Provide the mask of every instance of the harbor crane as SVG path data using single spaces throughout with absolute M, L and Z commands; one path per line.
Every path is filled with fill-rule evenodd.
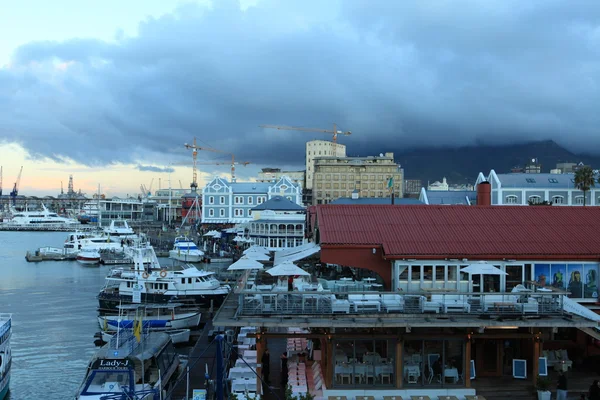
M 184 146 L 188 149 L 192 149 L 193 161 L 193 181 L 190 186 L 194 192 L 196 191 L 198 186 L 197 183 L 197 154 L 198 150 L 207 151 L 229 155 L 231 155 L 232 159 L 231 163 L 232 177 L 232 181 L 236 180 L 235 179 L 235 168 L 236 162 L 233 154 L 229 153 L 223 151 L 208 147 L 203 147 L 197 146 L 196 141 L 195 137 L 192 145 L 185 143 Z M 250 163 L 236 163 L 239 164 L 243 164 L 245 165 Z
M 12 190 L 10 193 L 10 197 L 12 198 L 12 202 L 13 206 L 16 206 L 16 198 L 18 194 L 19 187 L 23 168 L 23 166 L 21 166 L 19 173 L 15 182 Z
M 235 166 L 238 165 L 245 166 L 252 163 L 248 162 L 236 162 L 233 154 L 231 154 L 231 162 L 201 162 L 196 164 L 199 165 L 230 165 L 231 169 L 231 183 L 236 182 L 235 170 Z
M 317 132 L 331 134 L 333 135 L 333 142 L 337 144 L 337 135 L 344 135 L 346 136 L 351 135 L 351 131 L 342 131 L 338 129 L 336 124 L 334 122 L 333 126 L 333 130 L 322 129 L 318 128 L 311 128 L 297 127 L 274 125 L 259 125 L 259 127 L 264 128 L 270 129 L 285 130 L 292 130 L 310 132 Z
M 149 187 L 147 187 L 143 184 L 140 185 L 141 195 L 142 193 L 143 198 L 147 198 L 151 196 L 154 178 L 153 177 L 150 184 Z

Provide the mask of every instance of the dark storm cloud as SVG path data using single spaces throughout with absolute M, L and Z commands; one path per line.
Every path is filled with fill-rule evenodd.
M 553 139 L 575 150 L 589 149 L 600 144 L 597 130 L 600 125 L 600 2 L 592 1 L 519 0 L 434 2 L 430 1 L 320 1 L 296 2 L 264 1 L 242 13 L 235 1 L 217 1 L 212 9 L 189 5 L 162 17 L 141 22 L 138 36 L 111 43 L 87 39 L 29 43 L 15 50 L 10 68 L 0 70 L 0 140 L 20 142 L 33 156 L 75 160 L 89 165 L 116 162 L 136 162 L 159 165 L 188 160 L 191 153 L 182 146 L 197 136 L 199 145 L 234 153 L 237 160 L 266 165 L 303 165 L 304 141 L 316 138 L 328 139 L 327 134 L 259 129 L 259 124 L 281 124 L 331 129 L 334 121 L 353 135 L 340 138 L 350 153 L 365 155 L 388 147 L 399 148 L 421 145 L 458 145 L 544 139 Z M 219 155 L 201 150 L 208 159 Z
M 164 167 L 164 168 L 146 165 L 137 165 L 136 168 L 140 171 L 158 172 L 163 173 L 171 173 L 175 171 L 174 168 L 168 167 Z

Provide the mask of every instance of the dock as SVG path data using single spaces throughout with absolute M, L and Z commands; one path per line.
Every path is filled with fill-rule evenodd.
M 76 260 L 77 254 L 43 254 L 38 250 L 32 252 L 28 250 L 25 256 L 26 261 L 30 262 L 53 261 Z
M 86 225 L 58 226 L 20 226 L 0 223 L 0 231 L 30 231 L 53 232 L 71 232 L 76 230 L 79 231 L 87 231 L 94 230 L 95 226 Z

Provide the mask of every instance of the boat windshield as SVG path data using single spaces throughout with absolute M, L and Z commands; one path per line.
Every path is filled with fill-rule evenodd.
M 198 250 L 197 246 L 195 244 L 189 243 L 183 242 L 185 243 L 179 243 L 178 242 L 177 247 L 181 249 Z
M 81 395 L 92 395 L 110 393 L 129 393 L 133 387 L 133 378 L 131 370 L 94 370 L 88 379 L 84 388 L 81 393 Z

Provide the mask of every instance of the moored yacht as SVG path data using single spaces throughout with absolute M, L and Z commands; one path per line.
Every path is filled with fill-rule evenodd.
M 79 263 L 86 265 L 99 265 L 101 258 L 101 254 L 95 249 L 85 249 L 78 252 L 76 259 Z
M 169 251 L 169 257 L 176 260 L 187 262 L 199 262 L 203 261 L 204 257 L 204 252 L 198 248 L 194 242 L 186 237 L 180 236 L 175 238 L 174 245 L 173 249 Z
M 0 400 L 4 399 L 9 390 L 9 386 L 12 360 L 12 354 L 10 345 L 10 341 L 12 330 L 12 315 L 7 313 L 0 313 Z
M 133 303 L 134 289 L 142 303 L 166 303 L 170 301 L 184 302 L 198 307 L 220 306 L 230 290 L 229 285 L 221 285 L 212 272 L 197 269 L 195 266 L 187 264 L 172 267 L 168 269 L 161 267 L 152 246 L 148 244 L 143 244 L 129 249 L 133 252 L 134 267 L 130 269 L 126 268 L 119 268 L 111 270 L 106 278 L 105 284 L 98 296 L 100 310 L 116 310 L 120 304 Z
M 53 229 L 62 230 L 69 227 L 74 227 L 81 224 L 76 219 L 61 217 L 57 213 L 51 212 L 42 203 L 42 210 L 30 211 L 29 210 L 21 211 L 12 210 L 12 218 L 8 220 L 3 221 L 2 224 L 9 227 L 31 229 L 43 228 L 46 230 L 51 230 Z
M 126 220 L 117 219 L 119 220 L 112 220 L 109 227 L 104 228 L 104 232 L 112 237 L 117 237 L 120 239 L 129 238 L 133 239 L 138 237 L 137 236 L 132 228 L 128 224 Z
M 198 308 L 190 308 L 181 303 L 169 303 L 165 304 L 131 304 L 123 305 L 118 307 L 118 314 L 110 315 L 106 313 L 98 317 L 98 321 L 101 327 L 104 331 L 122 328 L 129 329 L 133 328 L 136 313 L 142 313 L 141 319 L 145 327 L 152 329 L 172 329 L 195 328 L 200 324 L 201 313 Z
M 133 398 L 155 399 L 166 398 L 178 378 L 184 372 L 187 362 L 181 360 L 175 350 L 170 336 L 166 333 L 154 332 L 145 333 L 134 330 L 124 330 L 113 336 L 108 343 L 98 350 L 89 363 L 85 377 L 76 395 L 76 399 Z

